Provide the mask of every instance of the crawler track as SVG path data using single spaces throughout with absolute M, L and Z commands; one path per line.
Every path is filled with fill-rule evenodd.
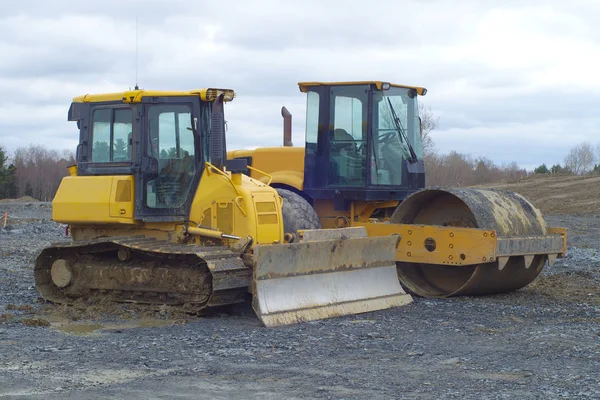
M 238 255 L 225 246 L 206 247 L 195 245 L 182 245 L 145 237 L 126 238 L 121 236 L 84 242 L 69 242 L 56 244 L 41 251 L 36 259 L 34 273 L 37 290 L 43 298 L 52 302 L 69 304 L 79 299 L 88 300 L 92 299 L 151 304 L 166 304 L 170 305 L 189 304 L 197 308 L 214 307 L 243 302 L 246 298 L 251 272 Z

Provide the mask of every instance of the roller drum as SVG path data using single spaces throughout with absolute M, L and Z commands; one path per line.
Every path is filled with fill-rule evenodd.
M 534 205 L 519 194 L 509 191 L 451 188 L 429 188 L 415 193 L 405 199 L 397 208 L 391 219 L 392 223 L 480 228 L 495 230 L 498 237 L 534 236 L 547 234 L 546 224 L 541 213 Z M 525 286 L 534 280 L 541 271 L 547 260 L 547 255 L 535 255 L 532 265 L 528 266 L 523 256 L 511 256 L 506 265 L 500 268 L 497 261 L 475 265 L 437 265 L 416 263 L 396 262 L 400 282 L 413 293 L 426 297 L 446 297 L 460 295 L 482 295 L 513 291 Z

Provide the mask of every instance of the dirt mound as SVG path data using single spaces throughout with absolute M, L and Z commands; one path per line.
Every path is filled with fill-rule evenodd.
M 481 185 L 477 187 L 491 188 L 515 191 L 534 203 L 545 214 L 596 215 L 600 215 L 600 176 L 596 175 L 588 176 L 572 176 L 566 175 L 562 176 L 539 174 L 514 183 L 502 183 Z
M 41 201 L 30 196 L 22 196 L 22 197 L 15 199 L 10 199 L 8 198 L 4 199 L 0 199 L 0 203 L 24 203 L 37 202 Z

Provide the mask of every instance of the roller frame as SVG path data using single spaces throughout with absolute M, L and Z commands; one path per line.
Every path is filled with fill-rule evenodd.
M 498 237 L 496 231 L 487 229 L 387 223 L 363 222 L 355 225 L 364 226 L 370 236 L 385 236 L 398 233 L 401 237 L 396 253 L 396 261 L 405 262 L 454 266 L 466 266 L 499 261 L 500 265 L 511 256 L 532 256 L 541 254 L 548 255 L 550 264 L 558 257 L 566 255 L 566 228 L 549 227 L 547 235 L 512 237 Z M 436 245 L 433 251 L 426 250 L 425 243 L 426 239 L 433 239 Z

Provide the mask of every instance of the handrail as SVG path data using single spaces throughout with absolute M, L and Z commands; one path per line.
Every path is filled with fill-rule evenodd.
M 236 192 L 237 196 L 234 202 L 244 216 L 248 215 L 242 206 L 240 200 L 243 200 L 243 197 L 240 192 L 237 186 L 228 174 L 222 171 L 213 165 L 209 162 L 204 162 L 208 169 L 210 175 L 210 171 L 214 172 L 226 178 L 229 181 Z
M 263 171 L 253 167 L 249 166 L 246 167 L 251 170 L 261 174 L 267 177 L 268 179 L 267 186 L 268 184 L 269 186 L 273 179 L 271 175 Z
M 205 165 L 209 168 L 209 172 L 211 170 L 216 173 L 224 177 L 229 181 L 239 197 L 241 197 L 241 194 L 237 187 L 232 180 L 230 176 L 213 165 L 209 162 L 205 162 Z

